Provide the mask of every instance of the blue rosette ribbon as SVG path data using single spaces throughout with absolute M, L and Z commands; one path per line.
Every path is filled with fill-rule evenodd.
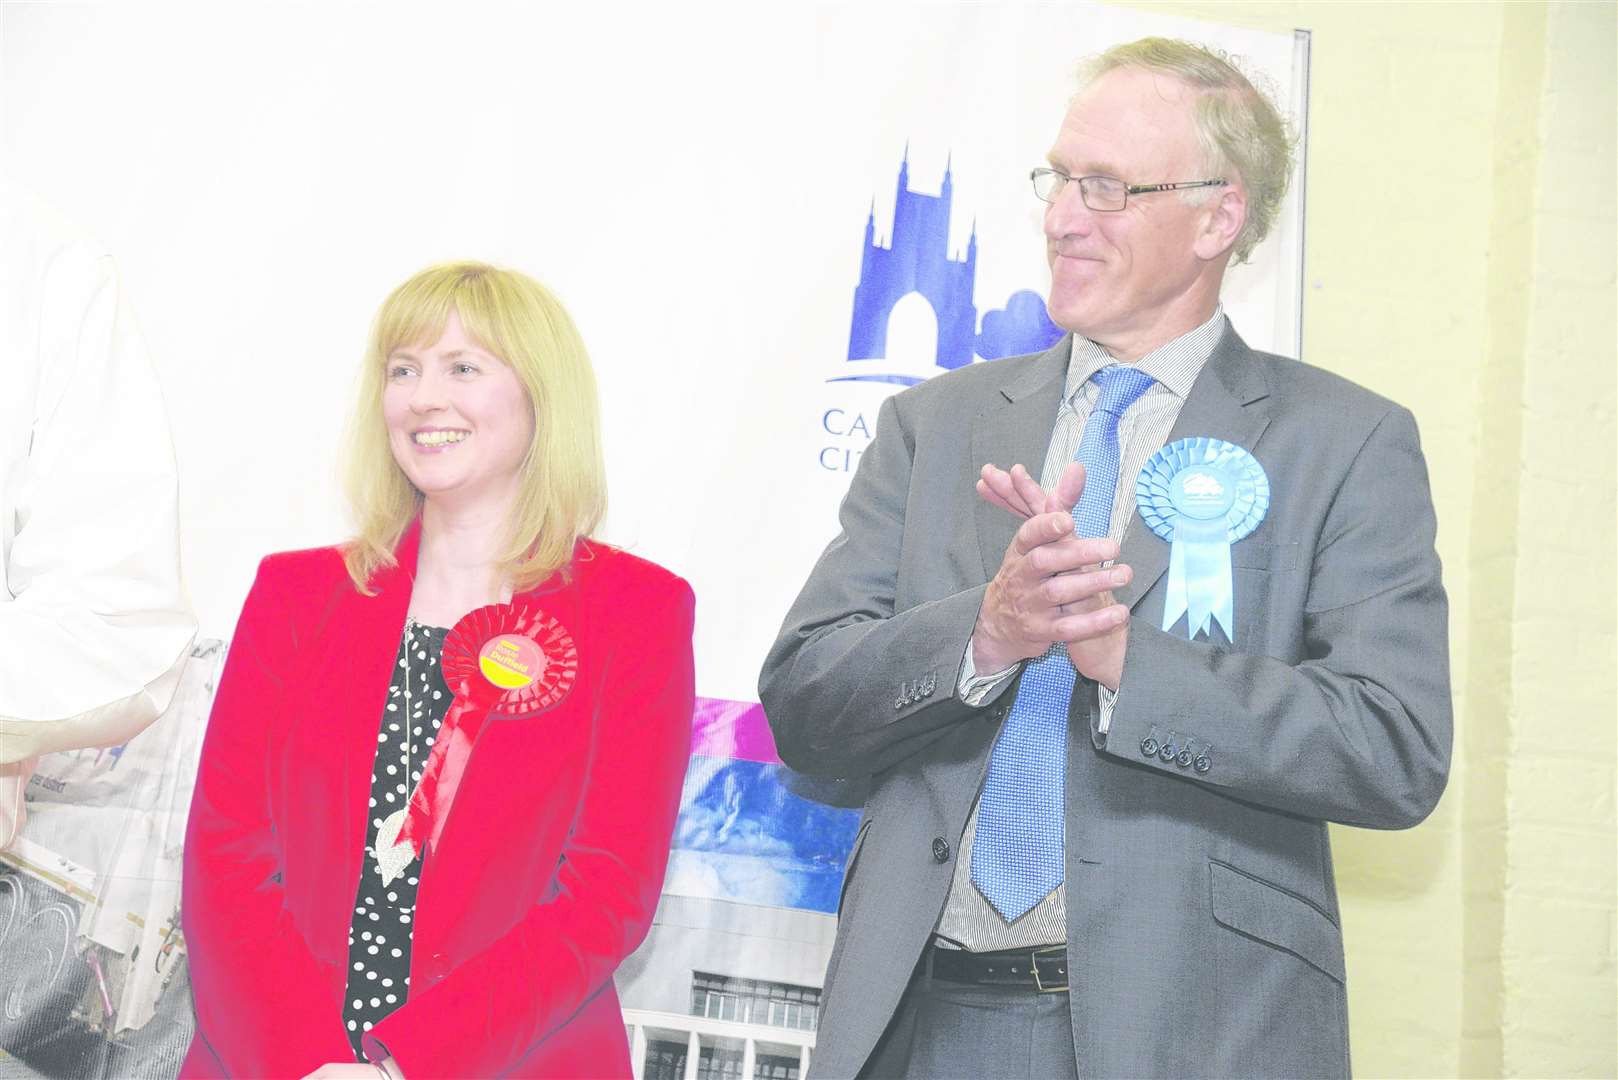
M 1209 633 L 1216 623 L 1230 643 L 1235 643 L 1233 578 L 1230 547 L 1253 531 L 1263 520 L 1270 504 L 1270 483 L 1261 465 L 1248 450 L 1225 440 L 1194 436 L 1162 447 L 1147 463 L 1136 482 L 1138 512 L 1149 527 L 1171 546 L 1162 629 L 1168 632 L 1183 614 L 1187 619 L 1187 638 Z

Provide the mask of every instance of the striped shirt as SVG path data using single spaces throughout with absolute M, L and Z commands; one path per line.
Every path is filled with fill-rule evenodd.
M 1207 322 L 1141 358 L 1134 366 L 1157 380 L 1125 413 L 1119 423 L 1120 469 L 1109 534 L 1121 544 L 1135 517 L 1135 478 L 1153 453 L 1163 446 L 1196 379 L 1228 325 L 1220 305 Z M 950 891 L 935 933 L 947 943 L 978 952 L 1059 944 L 1066 940 L 1065 883 L 1014 923 L 1007 923 L 972 884 L 970 867 L 977 815 L 975 803 L 962 837 Z M 1086 422 L 1101 392 L 1091 377 L 1103 367 L 1118 363 L 1094 342 L 1074 334 L 1064 391 L 1040 477 L 1041 486 L 1050 491 L 1078 449 Z M 981 704 L 1016 671 L 1016 667 L 979 678 L 973 669 L 969 641 L 958 687 L 961 700 Z M 1110 719 L 1113 692 L 1101 687 L 1101 728 L 1104 732 Z M 1013 463 L 995 463 L 1005 469 Z

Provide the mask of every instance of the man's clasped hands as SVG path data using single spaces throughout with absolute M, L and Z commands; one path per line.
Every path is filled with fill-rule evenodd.
M 972 637 L 973 667 L 981 677 L 1004 671 L 1024 659 L 1043 655 L 1053 643 L 1063 642 L 1078 673 L 1116 692 L 1123 672 L 1129 617 L 1128 608 L 1114 600 L 1111 590 L 1131 581 L 1132 568 L 1113 562 L 1119 555 L 1119 543 L 1107 538 L 1077 537 L 1071 512 L 1083 493 L 1085 468 L 1075 461 L 1066 466 L 1053 491 L 1046 492 L 1020 463 L 1008 470 L 985 464 L 975 490 L 988 502 L 1024 519 L 1006 550 L 1000 567 L 988 586 Z

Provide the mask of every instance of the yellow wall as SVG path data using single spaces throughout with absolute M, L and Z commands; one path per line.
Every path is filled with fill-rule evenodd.
M 1617 136 L 1614 7 L 1560 5 L 1550 10 L 1539 126 L 1540 151 L 1523 379 L 1515 406 L 1522 415 L 1513 649 L 1511 655 L 1512 707 L 1507 726 L 1505 902 L 1502 954 L 1504 1070 L 1514 1075 L 1615 1075 L 1614 901 L 1616 866 L 1613 765 L 1618 746 L 1614 717 L 1614 624 L 1614 498 L 1615 274 L 1615 140 Z
M 1232 25 L 1313 32 L 1306 233 L 1305 358 L 1408 404 L 1419 420 L 1434 486 L 1451 620 L 1457 735 L 1450 789 L 1432 819 L 1404 833 L 1333 831 L 1348 948 L 1354 1071 L 1361 1076 L 1612 1076 L 1618 1073 L 1618 925 L 1615 915 L 1615 693 L 1615 383 L 1618 379 L 1615 271 L 1618 24 L 1613 3 L 1438 4 L 1179 2 L 1136 5 Z

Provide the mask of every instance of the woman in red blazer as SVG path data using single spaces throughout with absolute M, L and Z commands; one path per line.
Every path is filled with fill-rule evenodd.
M 579 336 L 558 303 L 528 278 L 477 263 L 428 269 L 390 295 L 374 326 L 351 454 L 350 485 L 361 533 L 350 545 L 268 556 L 245 602 L 210 718 L 186 839 L 183 917 L 198 1024 L 181 1076 L 628 1077 L 630 1058 L 611 975 L 645 935 L 660 891 L 686 761 L 693 699 L 691 589 L 652 563 L 588 539 L 605 505 L 593 379 Z M 457 728 L 453 705 L 476 695 L 451 660 L 457 635 L 483 616 L 541 619 L 546 694 Z M 418 818 L 413 846 L 392 839 L 412 813 Z

